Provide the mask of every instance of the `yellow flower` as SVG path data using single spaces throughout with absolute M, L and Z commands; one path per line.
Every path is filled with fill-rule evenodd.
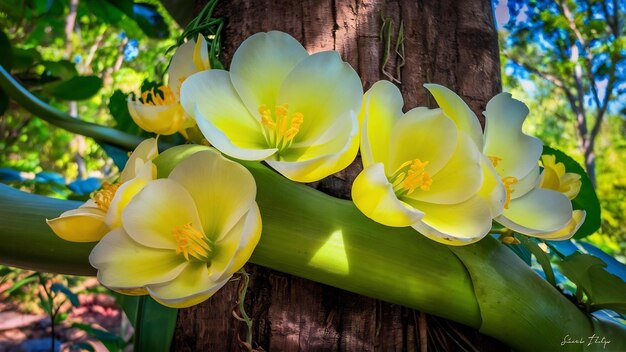
M 540 187 L 542 188 L 551 189 L 562 193 L 572 200 L 578 195 L 582 184 L 581 180 L 581 176 L 575 173 L 569 173 L 565 171 L 565 166 L 562 162 L 557 163 L 555 155 L 541 155 L 541 161 L 544 169 L 542 175 Z
M 502 206 L 502 186 L 488 162 L 481 154 L 471 133 L 473 115 L 460 116 L 470 108 L 457 106 L 447 113 L 441 109 L 416 108 L 402 114 L 403 101 L 399 90 L 388 81 L 378 81 L 366 94 L 364 99 L 361 150 L 364 169 L 357 177 L 352 188 L 353 201 L 364 214 L 376 221 L 389 226 L 411 226 L 426 236 L 441 243 L 456 245 L 468 244 L 479 240 L 490 231 L 493 214 L 498 214 Z M 427 85 L 428 90 L 439 92 L 441 86 Z
M 289 179 L 301 182 L 309 182 L 321 179 L 346 167 L 353 161 L 358 150 L 358 113 L 362 97 L 361 82 L 356 72 L 333 51 L 322 52 L 311 55 L 292 37 L 283 32 L 257 33 L 244 41 L 234 54 L 229 72 L 221 70 L 210 70 L 194 74 L 184 82 L 181 91 L 181 102 L 186 112 L 194 117 L 200 129 L 211 144 L 225 154 L 242 160 L 265 160 L 272 167 Z
M 523 103 L 512 98 L 509 93 L 502 93 L 492 98 L 488 104 L 485 113 L 486 121 L 484 153 L 491 159 L 506 188 L 506 199 L 502 215 L 496 218 L 499 223 L 519 233 L 547 239 L 564 239 L 572 236 L 585 219 L 585 211 L 573 211 L 569 196 L 575 196 L 581 185 L 576 186 L 576 177 L 565 174 L 564 166 L 554 163 L 554 158 L 544 158 L 544 172 L 541 174 L 538 162 L 543 148 L 541 141 L 522 132 L 522 125 L 529 111 Z
M 130 157 L 118 181 L 112 184 L 105 183 L 102 188 L 92 194 L 92 198 L 78 208 L 64 212 L 57 218 L 46 221 L 58 237 L 73 242 L 90 242 L 99 241 L 108 231 L 121 225 L 121 211 L 135 194 L 157 175 L 152 160 L 158 155 L 157 143 L 156 139 L 151 138 L 140 143 Z
M 143 92 L 136 100 L 129 96 L 128 101 L 128 108 L 132 118 L 138 126 L 147 131 L 163 135 L 168 135 L 178 132 L 184 133 L 185 128 L 194 127 L 195 121 L 186 114 L 180 104 L 180 88 L 184 80 L 194 73 L 210 69 L 208 48 L 206 41 L 202 35 L 198 35 L 198 40 L 191 40 L 181 45 L 174 54 L 168 70 L 168 86 L 163 86 Z
M 161 179 L 150 182 L 125 208 L 122 215 L 123 227 L 111 231 L 96 245 L 90 256 L 90 262 L 98 271 L 98 279 L 105 286 L 124 293 L 133 292 L 142 293 L 144 289 L 156 300 L 167 306 L 178 308 L 191 306 L 207 299 L 226 283 L 233 274 L 242 267 L 249 258 L 260 238 L 261 230 L 261 220 L 259 210 L 255 201 L 256 187 L 253 177 L 243 166 L 224 158 L 215 150 L 206 150 L 192 155 L 174 168 L 167 179 Z

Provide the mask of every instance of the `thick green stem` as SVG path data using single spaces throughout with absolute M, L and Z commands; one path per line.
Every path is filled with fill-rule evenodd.
M 111 128 L 73 118 L 68 114 L 57 109 L 47 104 L 35 96 L 22 86 L 6 71 L 4 67 L 0 66 L 0 89 L 4 91 L 7 95 L 21 106 L 36 116 L 54 125 L 62 128 L 68 131 L 90 137 L 102 142 L 128 150 L 134 149 L 143 139 L 139 137 Z M 163 149 L 170 146 L 162 145 Z
M 509 344 L 517 350 L 564 350 L 603 349 L 601 344 L 560 344 L 567 335 L 572 339 L 586 339 L 594 334 L 611 340 L 610 349 L 626 350 L 626 330 L 620 326 L 591 318 L 581 311 L 496 240 L 488 237 L 476 244 L 463 247 L 448 247 L 429 240 L 409 228 L 389 228 L 371 221 L 359 212 L 351 202 L 333 198 L 308 187 L 288 181 L 259 163 L 244 163 L 254 176 L 258 186 L 257 201 L 261 210 L 263 225 L 262 238 L 252 257 L 251 262 L 291 274 L 427 312 L 472 326 Z M 53 235 L 42 221 L 78 204 L 24 193 L 1 186 L 0 191 L 0 204 L 3 210 L 0 214 L 0 260 L 5 263 L 39 270 L 81 274 L 93 273 L 87 262 L 88 252 L 93 245 L 64 242 Z M 175 162 L 203 148 L 199 146 L 180 146 L 169 150 L 156 160 L 161 177 Z

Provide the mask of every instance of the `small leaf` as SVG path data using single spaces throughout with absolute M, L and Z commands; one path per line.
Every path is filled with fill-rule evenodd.
M 544 145 L 543 155 L 555 155 L 557 162 L 562 162 L 565 166 L 567 172 L 575 173 L 580 175 L 582 184 L 579 193 L 572 203 L 574 209 L 584 209 L 586 212 L 586 218 L 583 224 L 572 238 L 579 239 L 590 235 L 600 228 L 601 224 L 601 211 L 600 204 L 592 184 L 583 168 L 573 159 L 561 151 Z
M 109 111 L 114 118 L 116 123 L 116 129 L 135 135 L 140 135 L 142 131 L 139 127 L 133 120 L 128 110 L 128 95 L 124 93 L 119 89 L 114 92 L 109 101 L 108 105 Z
M 591 311 L 603 309 L 610 309 L 622 314 L 626 314 L 626 297 L 623 292 L 626 292 L 626 282 L 605 270 L 607 265 L 597 257 L 586 254 L 576 253 L 565 258 L 558 263 L 561 272 L 569 278 L 576 285 L 578 290 L 582 290 L 587 295 L 588 299 L 587 305 Z
M 2 116 L 7 109 L 9 104 L 9 99 L 2 89 L 0 89 L 0 116 Z
M 38 278 L 35 273 L 30 275 L 14 283 L 5 293 L 8 295 L 25 285 L 38 280 Z
M 45 67 L 44 76 L 57 77 L 61 79 L 66 80 L 78 75 L 75 65 L 71 62 L 67 60 L 62 60 L 58 61 L 42 61 L 41 64 Z
M 57 98 L 65 100 L 82 100 L 87 99 L 98 93 L 102 86 L 102 80 L 96 76 L 75 76 L 66 81 L 51 83 L 44 86 L 44 90 L 51 95 Z
M 49 315 L 51 315 L 52 311 L 52 305 L 49 299 L 45 298 L 41 293 L 38 293 L 39 302 L 38 302 L 41 308 Z
M 64 294 L 70 301 L 73 306 L 75 307 L 79 306 L 80 303 L 77 295 L 70 290 L 69 288 L 64 285 L 60 283 L 53 283 L 51 286 L 51 291 L 54 292 L 60 292 Z
M 24 49 L 15 47 L 12 48 L 14 70 L 15 69 L 27 69 L 31 67 L 42 60 L 41 55 L 36 49 L 32 48 L 28 49 Z
M 532 239 L 530 239 L 523 235 L 514 236 L 519 239 L 522 245 L 528 249 L 535 257 L 537 261 L 541 266 L 546 277 L 546 279 L 551 285 L 556 287 L 556 282 L 554 272 L 548 254 L 541 249 L 537 243 Z
M 3 55 L 0 55 L 0 65 L 4 67 L 8 71 L 10 71 L 13 65 L 13 58 L 12 49 L 10 41 L 8 37 L 4 31 L 0 31 L 0 51 Z M 2 109 L 0 113 L 1 114 Z
M 82 330 L 86 332 L 86 333 L 102 342 L 109 351 L 119 351 L 127 344 L 121 337 L 114 334 L 108 331 L 103 329 L 95 328 L 89 325 L 80 323 L 73 323 L 71 326 Z
M 126 314 L 135 329 L 134 346 L 134 350 L 141 351 L 169 351 L 173 336 L 177 317 L 177 309 L 169 308 L 162 305 L 153 300 L 150 296 L 126 296 L 115 292 L 116 299 Z

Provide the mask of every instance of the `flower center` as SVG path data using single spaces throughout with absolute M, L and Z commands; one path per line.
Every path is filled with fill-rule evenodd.
M 265 138 L 269 146 L 282 150 L 290 146 L 294 138 L 300 130 L 300 127 L 304 120 L 304 116 L 301 112 L 296 112 L 290 115 L 288 109 L 288 104 L 276 105 L 273 112 L 264 104 L 261 105 L 258 110 L 261 115 L 261 124 L 263 127 Z
M 208 261 L 213 250 L 210 241 L 206 238 L 202 232 L 193 227 L 191 223 L 189 223 L 175 227 L 171 232 L 177 243 L 176 254 L 182 254 L 188 262 L 191 256 L 200 261 Z
M 508 176 L 501 179 L 503 183 L 505 188 L 506 196 L 504 206 L 505 210 L 509 208 L 509 204 L 511 200 L 511 194 L 514 193 L 514 190 L 510 188 L 519 181 L 518 179 L 512 176 Z
M 156 89 L 156 92 L 154 88 L 149 90 L 142 93 L 140 100 L 142 104 L 147 105 L 157 106 L 168 105 L 176 103 L 176 98 L 174 94 L 170 88 L 166 86 L 161 86 Z
M 100 190 L 96 191 L 92 196 L 92 198 L 96 204 L 99 208 L 106 212 L 109 208 L 112 200 L 121 183 L 117 182 L 112 184 L 105 182 Z
M 425 167 L 429 164 L 429 161 L 422 162 L 419 158 L 418 159 L 410 160 L 402 164 L 394 173 L 390 180 L 392 184 L 394 192 L 399 196 L 411 194 L 418 188 L 424 191 L 428 191 L 433 183 L 432 177 L 428 174 L 430 173 L 424 171 Z

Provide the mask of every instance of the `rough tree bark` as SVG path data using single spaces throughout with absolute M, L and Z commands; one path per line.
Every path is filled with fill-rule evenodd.
M 224 49 L 223 63 L 229 63 L 234 51 L 245 38 L 259 31 L 279 30 L 289 33 L 301 42 L 309 52 L 336 50 L 359 72 L 366 90 L 377 80 L 387 79 L 385 72 L 400 80 L 399 86 L 404 96 L 407 109 L 420 105 L 434 106 L 422 84 L 429 82 L 444 84 L 460 94 L 481 119 L 487 100 L 501 90 L 497 39 L 490 0 L 394 0 L 390 1 L 366 0 L 230 0 L 219 4 L 215 14 L 228 20 L 223 37 Z M 448 350 L 469 349 L 473 346 L 479 350 L 503 350 L 504 345 L 465 326 L 425 314 L 249 264 L 246 269 L 250 275 L 250 284 L 245 301 L 246 313 L 254 319 L 253 334 L 254 346 L 273 351 L 315 350 L 338 351 L 426 351 L 427 347 Z M 172 349 L 176 351 L 228 351 L 241 349 L 238 336 L 245 340 L 246 332 L 245 325 L 234 318 L 232 312 L 238 298 L 238 282 L 231 282 L 209 300 L 198 306 L 180 310 Z M 359 171 L 359 162 L 355 162 L 348 170 L 312 185 L 328 193 L 344 198 L 348 196 L 351 182 Z M 401 23 L 404 31 L 404 65 L 398 78 L 396 67 L 403 61 L 394 50 Z M 381 26 L 389 26 L 391 19 L 391 51 L 385 67 L 385 41 L 380 38 Z

